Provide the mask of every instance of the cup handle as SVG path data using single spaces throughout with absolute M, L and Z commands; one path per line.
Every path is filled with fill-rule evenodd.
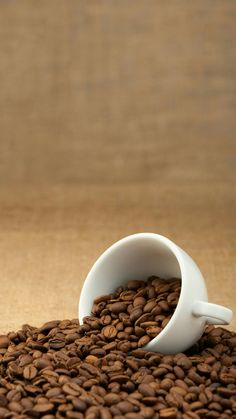
M 225 325 L 230 323 L 232 319 L 233 315 L 233 313 L 230 309 L 223 306 L 203 301 L 196 301 L 194 304 L 192 311 L 192 314 L 197 317 L 202 317 L 202 316 L 206 317 L 208 325 L 209 324 L 216 324 Z

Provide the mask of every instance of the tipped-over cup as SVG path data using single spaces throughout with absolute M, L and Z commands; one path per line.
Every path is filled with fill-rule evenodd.
M 145 350 L 172 354 L 184 351 L 191 347 L 202 335 L 206 324 L 224 325 L 230 323 L 233 314 L 231 310 L 221 305 L 209 303 L 205 281 L 197 265 L 187 253 L 166 237 L 152 233 L 138 233 L 126 237 L 115 243 L 104 252 L 97 260 L 86 277 L 80 296 L 78 313 L 80 324 L 85 316 L 91 315 L 93 302 L 96 297 L 114 292 L 118 286 L 125 286 L 130 279 L 144 280 L 153 275 L 166 279 L 181 278 L 181 289 L 178 303 L 174 312 L 168 323 L 159 334 L 143 347 Z

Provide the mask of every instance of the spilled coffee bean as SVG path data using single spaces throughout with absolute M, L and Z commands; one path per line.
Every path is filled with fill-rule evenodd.
M 178 300 L 180 285 L 177 279 L 174 285 L 152 277 L 147 283 L 134 280 L 128 283 L 127 289 L 117 289 L 114 294 L 96 298 L 92 315 L 87 317 L 81 326 L 77 320 L 51 321 L 38 328 L 25 324 L 21 330 L 0 336 L 0 418 L 24 419 L 28 418 L 57 419 L 63 418 L 74 419 L 165 419 L 191 419 L 211 418 L 228 419 L 236 418 L 236 334 L 221 327 L 207 326 L 204 334 L 198 342 L 185 353 L 170 355 L 145 351 L 141 347 L 150 339 L 163 329 L 163 324 L 173 312 Z M 142 308 L 139 312 L 130 320 L 132 311 Z M 110 305 L 116 304 L 115 311 L 106 307 Z M 154 288 L 158 281 L 158 297 Z

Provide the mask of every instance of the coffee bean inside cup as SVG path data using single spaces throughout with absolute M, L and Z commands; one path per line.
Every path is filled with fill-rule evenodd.
M 178 303 L 181 287 L 181 280 L 177 278 L 163 279 L 156 276 L 151 276 L 146 281 L 136 280 L 132 280 L 128 281 L 127 285 L 118 287 L 113 293 L 107 295 L 99 296 L 94 300 L 91 316 L 87 316 L 83 319 L 84 323 L 89 326 L 90 330 L 99 330 L 104 338 L 109 342 L 117 342 L 118 347 L 125 351 L 145 346 L 148 342 L 159 334 L 168 323 L 172 316 Z

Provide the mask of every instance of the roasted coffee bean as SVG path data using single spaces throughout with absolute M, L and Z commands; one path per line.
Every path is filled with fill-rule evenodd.
M 134 297 L 133 303 L 133 307 L 143 307 L 146 303 L 146 299 L 144 297 L 140 296 L 135 298 Z
M 162 311 L 161 307 L 158 305 L 157 305 L 151 310 L 151 314 L 155 319 L 155 316 L 160 315 Z
M 54 320 L 56 321 L 51 321 L 46 323 L 41 327 L 39 328 L 39 332 L 45 334 L 46 334 L 51 330 L 57 327 L 60 322 L 59 320 Z
M 8 348 L 10 342 L 8 337 L 3 335 L 1 336 L 0 337 L 0 348 Z
M 23 408 L 23 407 L 20 402 L 14 401 L 10 402 L 8 405 L 8 409 L 13 412 L 21 414 L 20 413 L 22 412 Z
M 51 412 L 53 410 L 54 406 L 52 403 L 48 402 L 49 403 L 39 403 L 35 405 L 34 406 L 32 410 L 33 412 L 37 414 L 37 413 L 42 414 Z
M 145 321 L 141 323 L 140 322 L 140 327 L 143 327 L 141 328 L 146 329 L 150 327 L 155 327 L 157 326 L 157 322 L 155 321 Z
M 140 309 L 140 306 L 139 306 L 135 308 L 131 311 L 130 316 L 130 320 L 132 323 L 136 321 L 138 319 L 139 319 L 143 312 L 141 307 Z
M 116 336 L 117 334 L 117 330 L 115 326 L 111 325 L 107 325 L 102 331 L 103 334 L 105 338 L 109 340 L 113 340 Z
M 138 347 L 140 347 L 144 346 L 150 341 L 150 337 L 147 335 L 145 335 L 141 337 L 138 341 Z
M 128 280 L 127 288 L 131 290 L 136 290 L 142 286 L 143 286 L 144 282 L 143 281 L 135 280 L 130 280 L 129 282 Z
M 143 309 L 143 311 L 144 313 L 148 313 L 152 311 L 153 308 L 157 305 L 155 299 L 154 300 L 148 301 L 145 305 Z
M 130 412 L 134 412 L 136 410 L 134 405 L 128 401 L 126 400 L 122 401 L 119 401 L 121 402 L 117 403 L 116 407 L 122 412 L 120 413 L 126 414 Z
M 127 306 L 124 302 L 120 301 L 122 302 L 116 302 L 108 305 L 110 311 L 115 314 L 118 314 L 122 312 L 125 312 L 127 308 Z
M 62 389 L 64 393 L 72 396 L 77 396 L 81 394 L 82 390 L 79 385 L 74 382 L 68 382 L 62 386 Z
M 142 322 L 143 323 L 144 323 L 148 321 L 152 318 L 152 315 L 149 313 L 145 313 L 141 315 L 135 322 L 135 326 L 140 326 Z
M 104 396 L 104 398 L 105 404 L 108 406 L 112 406 L 110 405 L 116 404 L 121 401 L 121 396 L 119 394 L 113 393 L 108 393 L 108 394 Z
M 134 331 L 135 335 L 138 337 L 140 337 L 146 334 L 145 330 L 142 328 L 138 326 L 135 326 Z
M 173 370 L 175 375 L 178 379 L 183 379 L 185 377 L 185 373 L 183 369 L 179 366 L 174 366 Z
M 112 296 L 109 294 L 107 295 L 103 295 L 96 298 L 95 297 L 94 304 L 99 304 L 101 302 L 105 302 L 111 300 Z
M 177 362 L 177 366 L 181 367 L 182 369 L 187 370 L 191 368 L 192 367 L 192 363 L 191 361 L 187 356 L 183 355 L 179 357 Z
M 172 380 L 169 378 L 164 378 L 160 383 L 160 388 L 165 390 L 168 391 L 174 386 L 174 384 L 173 380 Z
M 145 384 L 140 384 L 138 388 L 138 390 L 142 395 L 143 396 L 150 396 L 154 397 L 155 395 L 155 390 L 148 384 L 147 384 L 143 383 Z
M 49 339 L 49 344 L 50 348 L 55 349 L 60 349 L 64 347 L 66 343 L 64 338 L 52 338 L 54 339 Z
M 134 299 L 135 295 L 135 291 L 130 290 L 126 290 L 122 292 L 121 291 L 120 298 L 123 301 L 132 301 Z
M 32 380 L 36 377 L 38 372 L 34 365 L 26 365 L 23 371 L 23 375 L 26 380 Z
M 160 327 L 154 326 L 149 326 L 151 327 L 147 327 L 146 332 L 149 337 L 152 338 L 156 337 L 161 331 L 162 329 Z
M 112 419 L 112 415 L 109 409 L 105 407 L 102 407 L 100 410 L 100 419 Z
M 178 412 L 177 408 L 173 407 L 169 407 L 171 408 L 166 408 L 162 409 L 159 411 L 159 415 L 160 419 L 175 419 L 177 416 Z
M 8 414 L 9 416 L 9 410 L 7 408 L 1 407 L 0 408 L 0 418 L 6 418 L 7 416 Z

